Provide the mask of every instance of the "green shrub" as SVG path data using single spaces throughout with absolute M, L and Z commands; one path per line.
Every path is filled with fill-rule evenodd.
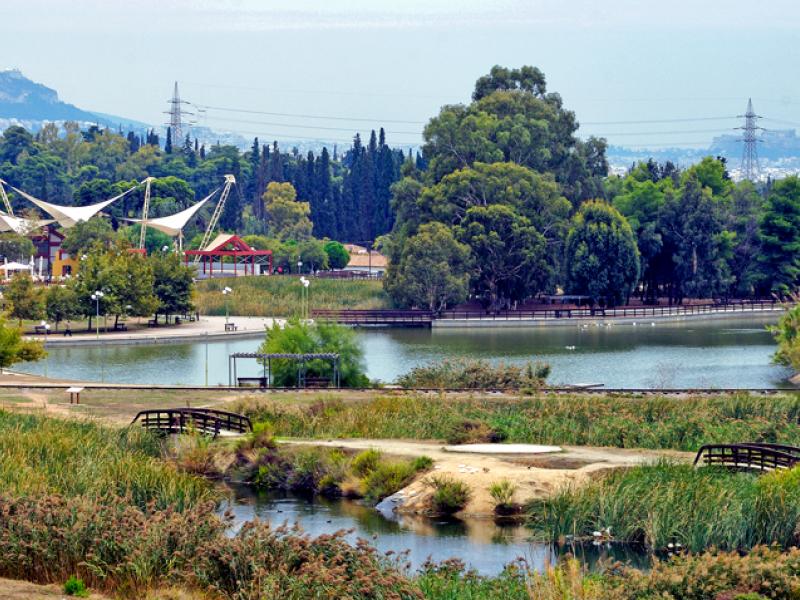
M 364 477 L 376 469 L 380 461 L 382 456 L 381 452 L 375 449 L 368 449 L 361 452 L 353 458 L 351 465 L 351 469 L 358 477 Z
M 550 372 L 549 365 L 537 362 L 520 365 L 499 363 L 495 364 L 482 360 L 460 359 L 448 359 L 431 364 L 415 367 L 409 372 L 399 377 L 397 383 L 403 387 L 410 388 L 469 389 L 508 389 L 534 387 L 543 385 Z
M 66 581 L 63 587 L 65 594 L 69 596 L 84 597 L 89 597 L 89 592 L 83 580 L 72 574 Z
M 432 504 L 432 508 L 435 513 L 449 515 L 462 510 L 468 503 L 472 495 L 469 486 L 465 483 L 445 475 L 434 475 L 427 479 L 425 483 L 434 490 L 431 498 Z
M 374 504 L 398 491 L 407 485 L 416 473 L 411 464 L 406 462 L 397 462 L 385 463 L 380 464 L 364 478 L 364 496 L 367 501 Z
M 433 459 L 425 455 L 414 458 L 412 464 L 412 468 L 415 472 L 426 471 L 432 467 L 434 463 Z

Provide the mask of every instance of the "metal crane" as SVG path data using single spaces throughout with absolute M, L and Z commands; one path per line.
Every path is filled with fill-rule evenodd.
M 222 214 L 228 196 L 231 188 L 236 182 L 234 175 L 229 174 L 225 176 L 225 183 L 219 200 L 213 212 L 201 242 L 199 249 L 204 250 L 208 244 Z M 200 259 L 200 255 L 196 255 L 194 259 L 195 264 L 199 263 Z
M 149 209 L 149 205 L 151 189 L 151 182 L 156 178 L 152 177 L 147 177 L 143 182 L 145 186 L 144 202 L 142 215 L 142 219 L 140 225 L 139 249 L 142 250 L 145 248 L 145 239 L 147 224 Z
M 6 211 L 8 215 L 14 216 L 13 209 L 11 205 L 6 192 L 3 185 L 3 184 L 7 183 L 4 180 L 0 179 L 0 195 L 2 198 L 3 203 Z

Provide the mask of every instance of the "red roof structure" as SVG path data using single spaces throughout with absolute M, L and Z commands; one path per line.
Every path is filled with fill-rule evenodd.
M 238 266 L 243 266 L 242 275 L 256 274 L 256 265 L 263 265 L 265 257 L 268 265 L 268 273 L 272 273 L 272 250 L 254 250 L 238 236 L 234 234 L 220 234 L 203 249 L 184 251 L 184 260 L 188 264 L 189 256 L 200 256 L 203 263 L 203 275 L 213 276 L 214 262 L 218 261 L 220 265 L 220 273 L 224 272 L 225 258 L 232 257 L 234 268 L 234 276 L 239 274 Z

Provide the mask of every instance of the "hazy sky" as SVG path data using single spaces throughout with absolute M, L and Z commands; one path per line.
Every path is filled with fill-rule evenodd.
M 758 113 L 777 120 L 761 122 L 765 127 L 786 128 L 800 123 L 800 4 L 793 0 L 674 0 L 663 2 L 624 0 L 294 0 L 290 2 L 255 0 L 0 0 L 0 67 L 18 67 L 29 77 L 58 90 L 63 99 L 80 107 L 162 124 L 174 81 L 178 80 L 183 96 L 197 105 L 217 107 L 198 114 L 199 123 L 268 140 L 315 138 L 346 142 L 354 131 L 385 125 L 390 143 L 418 143 L 422 124 L 444 104 L 468 101 L 475 79 L 496 63 L 507 66 L 536 65 L 546 73 L 549 91 L 558 91 L 583 124 L 580 134 L 605 134 L 612 143 L 660 145 L 708 142 L 714 135 L 739 123 L 733 116 L 743 113 L 750 95 Z M 336 119 L 226 112 L 220 107 Z M 635 121 L 726 117 L 728 119 L 663 123 L 629 123 Z

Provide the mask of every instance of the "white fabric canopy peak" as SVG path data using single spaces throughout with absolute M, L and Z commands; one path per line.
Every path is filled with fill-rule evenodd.
M 87 221 L 103 209 L 114 202 L 136 189 L 136 186 L 110 199 L 88 206 L 63 206 L 50 203 L 40 200 L 15 187 L 11 186 L 11 188 L 44 211 L 51 215 L 62 227 L 69 228 L 74 226 L 80 222 Z
M 4 212 L 0 211 L 0 232 L 12 232 L 22 235 L 28 234 L 28 233 L 53 222 L 53 220 L 35 220 L 27 219 L 10 215 Z
M 145 226 L 154 228 L 172 237 L 178 236 L 186 225 L 194 216 L 210 199 L 218 190 L 215 190 L 205 198 L 197 203 L 182 211 L 172 215 L 153 219 L 148 219 L 144 222 Z M 143 219 L 126 219 L 134 223 L 142 223 Z

